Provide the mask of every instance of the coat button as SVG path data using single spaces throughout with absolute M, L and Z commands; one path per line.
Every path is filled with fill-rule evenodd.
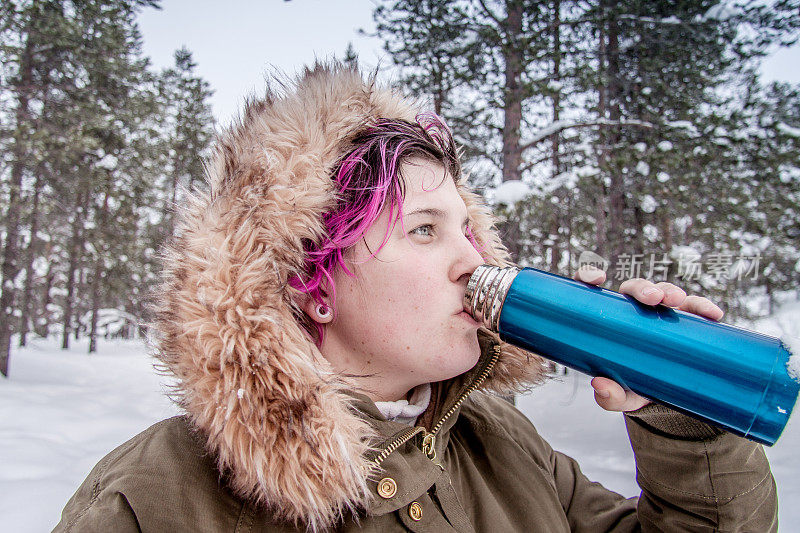
M 397 490 L 397 485 L 394 479 L 387 477 L 380 480 L 377 487 L 377 491 L 380 496 L 386 499 L 392 498 L 396 494 Z
M 423 511 L 421 504 L 415 501 L 410 504 L 408 511 L 409 515 L 412 520 L 417 521 L 421 520 Z

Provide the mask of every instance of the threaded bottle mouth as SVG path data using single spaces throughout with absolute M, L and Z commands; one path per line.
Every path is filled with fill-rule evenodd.
M 509 289 L 520 269 L 513 267 L 503 268 L 491 265 L 480 265 L 473 273 L 468 282 L 463 302 L 463 309 L 490 331 L 498 333 L 499 319 L 501 310 Z

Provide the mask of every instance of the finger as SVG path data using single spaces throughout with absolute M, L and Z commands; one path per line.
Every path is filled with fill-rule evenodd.
M 655 305 L 661 302 L 665 295 L 664 292 L 657 287 L 651 282 L 642 278 L 632 278 L 624 282 L 620 285 L 619 292 L 633 297 L 637 300 L 648 305 Z
M 591 265 L 583 265 L 574 273 L 573 279 L 596 285 L 600 285 L 606 281 L 606 272 Z
M 716 321 L 721 319 L 724 313 L 719 307 L 708 299 L 704 297 L 693 295 L 691 295 L 686 297 L 683 303 L 678 308 L 681 310 L 711 319 Z
M 650 403 L 650 401 L 631 391 L 627 391 L 614 381 L 610 379 L 601 377 L 596 377 L 590 382 L 595 391 L 595 400 L 597 404 L 605 410 L 619 412 L 636 410 Z
M 664 293 L 664 297 L 660 303 L 667 306 L 674 307 L 680 306 L 686 298 L 686 293 L 679 287 L 671 283 L 665 282 L 659 282 L 654 285 Z

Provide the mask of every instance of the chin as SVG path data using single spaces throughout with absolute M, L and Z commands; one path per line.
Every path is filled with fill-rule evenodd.
M 425 363 L 428 370 L 432 371 L 433 376 L 429 374 L 431 382 L 438 381 L 442 381 L 456 377 L 470 370 L 478 363 L 481 354 L 479 345 L 476 334 L 468 338 L 461 337 L 457 342 L 451 342 L 444 345 L 440 350 L 432 350 L 436 355 Z M 443 356 L 440 354 L 448 354 Z
M 453 367 L 453 375 L 449 377 L 455 377 L 471 370 L 478 362 L 480 358 L 480 350 L 476 340 L 475 346 L 459 355 L 458 360 L 459 363 L 457 368 Z

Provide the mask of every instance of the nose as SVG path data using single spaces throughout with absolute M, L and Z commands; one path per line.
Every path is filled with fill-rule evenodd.
M 467 281 L 477 267 L 485 263 L 484 259 L 475 247 L 472 239 L 464 235 L 458 241 L 456 254 L 453 262 L 451 266 L 451 277 L 452 281 L 462 283 L 466 286 Z

